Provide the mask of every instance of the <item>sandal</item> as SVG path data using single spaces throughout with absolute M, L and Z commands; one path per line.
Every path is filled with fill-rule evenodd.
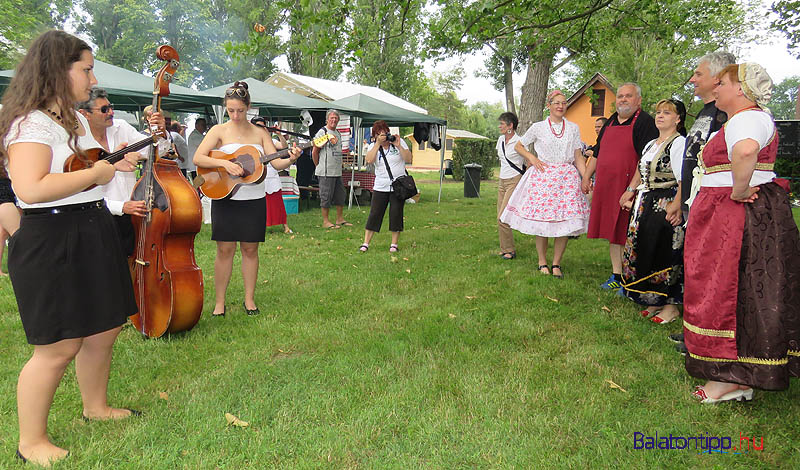
M 392 253 L 398 252 L 399 250 L 399 249 L 397 244 L 390 244 L 389 252 Z
M 512 260 L 516 257 L 516 253 L 514 252 L 505 252 L 501 254 L 500 257 L 505 260 Z
M 365 243 L 360 246 L 359 251 L 363 253 L 363 252 L 367 252 L 369 248 L 369 245 Z
M 552 265 L 551 267 L 551 271 L 553 272 L 552 276 L 559 279 L 563 279 L 564 275 L 563 274 L 563 270 L 562 270 L 560 265 Z M 553 270 L 557 268 L 560 272 L 561 270 L 561 274 L 555 274 Z
M 546 265 L 539 265 L 538 268 L 540 274 L 544 275 L 548 275 L 552 274 L 550 273 L 548 265 L 544 264 Z M 542 271 L 543 269 L 548 271 L 544 272 Z

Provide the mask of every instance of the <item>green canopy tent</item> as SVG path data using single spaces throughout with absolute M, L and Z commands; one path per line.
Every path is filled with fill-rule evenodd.
M 310 110 L 324 110 L 330 108 L 329 103 L 290 92 L 253 78 L 247 78 L 239 81 L 246 81 L 251 98 L 251 107 L 259 109 L 259 115 L 268 117 L 272 120 L 277 120 L 297 122 L 301 122 L 300 112 L 305 109 Z M 203 92 L 223 99 L 226 90 L 234 83 L 227 84 L 204 90 Z M 218 115 L 218 122 L 221 122 L 222 115 Z
M 98 87 L 105 89 L 109 94 L 109 99 L 114 105 L 116 109 L 138 112 L 148 105 L 152 104 L 154 83 L 154 78 L 94 59 L 94 73 L 98 80 Z M 180 112 L 192 112 L 209 114 L 214 105 L 219 105 L 221 100 L 216 96 L 171 83 L 169 96 L 162 98 L 162 109 Z M 14 70 L 0 71 L 0 90 L 4 91 L 14 74 Z
M 330 108 L 343 110 L 354 117 L 354 127 L 357 133 L 356 139 L 359 158 L 362 154 L 363 136 L 363 126 L 368 126 L 379 120 L 384 120 L 391 126 L 412 126 L 418 123 L 425 123 L 439 125 L 442 142 L 440 158 L 440 180 L 438 202 L 440 202 L 444 175 L 443 168 L 444 162 L 446 126 L 447 122 L 443 119 L 412 111 L 385 102 L 361 93 L 327 103 Z M 352 206 L 353 186 L 352 180 L 350 186 L 350 206 Z M 351 174 L 351 180 L 355 177 Z

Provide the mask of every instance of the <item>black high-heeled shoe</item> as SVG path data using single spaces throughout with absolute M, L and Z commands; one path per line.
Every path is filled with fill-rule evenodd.
M 251 310 L 246 307 L 246 304 L 243 300 L 243 306 L 247 315 L 250 316 L 256 315 L 260 314 L 260 311 L 258 307 L 255 307 L 257 308 Z
M 223 308 L 223 312 L 218 314 L 216 314 L 212 312 L 211 316 L 214 317 L 223 317 L 226 315 L 226 311 L 227 307 L 225 305 Z

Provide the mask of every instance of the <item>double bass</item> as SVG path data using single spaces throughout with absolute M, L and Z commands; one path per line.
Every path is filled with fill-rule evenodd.
M 130 318 L 133 324 L 145 337 L 157 338 L 165 334 L 189 330 L 195 326 L 201 316 L 203 301 L 203 273 L 195 262 L 194 240 L 202 225 L 202 207 L 197 193 L 183 176 L 175 161 L 158 157 L 157 146 L 153 144 L 151 157 L 144 163 L 141 177 L 134 187 L 132 199 L 145 201 L 147 213 L 146 217 L 132 217 L 136 239 L 135 250 L 132 256 L 132 274 L 138 313 Z M 179 64 L 179 56 L 175 49 L 167 45 L 162 45 L 157 50 L 157 57 L 166 62 L 156 75 L 153 96 L 153 112 L 160 112 L 161 98 L 169 95 L 169 84 Z

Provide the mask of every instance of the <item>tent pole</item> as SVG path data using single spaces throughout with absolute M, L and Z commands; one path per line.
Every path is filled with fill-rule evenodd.
M 440 154 L 440 172 L 439 191 L 437 203 L 441 202 L 442 189 L 444 176 L 444 159 L 446 147 L 446 138 L 447 124 L 440 126 L 441 149 Z
M 354 178 L 356 163 L 359 157 L 359 153 L 358 151 L 351 167 L 351 175 L 349 197 L 348 209 L 352 209 L 352 204 L 354 192 Z M 351 116 L 351 124 L 353 131 L 357 136 L 357 131 L 360 127 L 361 123 L 361 118 L 357 116 Z M 360 148 L 360 143 L 358 140 L 356 143 L 356 148 Z

